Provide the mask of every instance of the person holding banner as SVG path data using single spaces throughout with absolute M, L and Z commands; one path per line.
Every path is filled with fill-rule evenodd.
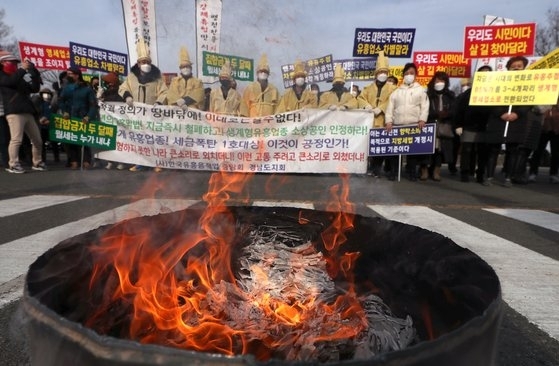
M 390 95 L 389 100 L 385 114 L 385 126 L 387 131 L 391 133 L 393 125 L 416 125 L 421 129 L 425 127 L 429 112 L 429 99 L 425 89 L 416 81 L 417 67 L 414 63 L 407 63 L 403 69 L 403 83 Z M 412 155 L 408 155 L 406 168 L 409 180 L 413 181 L 417 181 L 417 164 L 418 160 Z M 391 170 L 389 174 L 389 179 L 394 180 L 400 165 L 398 160 L 398 156 L 390 156 L 390 162 Z
M 319 108 L 323 109 L 338 110 L 344 111 L 350 109 L 356 109 L 358 105 L 357 99 L 348 91 L 344 89 L 345 81 L 345 76 L 343 68 L 341 64 L 336 64 L 331 90 L 324 92 L 320 98 Z
M 0 58 L 0 87 L 1 99 L 3 102 L 3 113 L 6 117 L 7 122 L 10 134 L 10 141 L 8 147 L 8 154 L 9 156 L 8 167 L 5 168 L 7 172 L 20 174 L 25 172 L 20 163 L 19 158 L 19 154 L 24 134 L 28 136 L 31 141 L 32 147 L 32 170 L 43 171 L 47 170 L 46 165 L 41 157 L 41 150 L 43 142 L 41 138 L 40 132 L 35 120 L 36 110 L 30 98 L 31 93 L 35 93 L 39 91 L 41 82 L 41 78 L 39 72 L 29 60 L 25 60 L 18 69 L 18 65 L 21 61 L 14 55 L 9 53 L 4 53 Z
M 282 113 L 296 110 L 304 108 L 317 108 L 318 104 L 317 95 L 310 90 L 307 90 L 306 83 L 307 72 L 306 72 L 304 63 L 299 60 L 297 60 L 294 65 L 294 71 L 292 76 L 293 82 L 294 80 L 293 86 L 284 93 L 279 102 L 275 113 Z
M 375 73 L 375 81 L 365 87 L 358 97 L 358 104 L 364 106 L 363 108 L 373 113 L 372 128 L 384 127 L 385 123 L 385 112 L 387 108 L 390 95 L 397 87 L 394 85 L 387 84 L 389 69 L 389 58 L 385 56 L 383 51 L 380 51 L 377 59 Z M 367 174 L 376 177 L 380 177 L 380 170 L 385 159 L 383 156 L 377 157 L 368 157 L 368 165 Z
M 503 185 L 506 187 L 511 187 L 512 183 L 521 184 L 527 184 L 527 178 L 525 177 L 527 160 L 531 150 L 528 146 L 524 145 L 529 125 L 528 116 L 532 107 L 523 105 L 519 106 L 509 105 L 511 106 L 497 106 L 493 107 L 488 120 L 487 129 L 487 141 L 490 145 L 487 172 L 488 180 L 493 181 L 497 163 L 497 159 L 501 149 L 501 145 L 505 142 L 505 158 L 503 166 L 504 178 Z M 507 61 L 506 65 L 507 71 L 524 70 L 528 63 L 528 58 L 521 56 L 514 56 Z
M 241 116 L 241 111 L 246 111 L 246 106 L 241 107 L 244 103 L 240 94 L 236 90 L 232 88 L 232 73 L 229 61 L 228 60 L 223 63 L 219 76 L 220 87 L 212 90 L 210 94 L 210 106 L 209 111 L 213 113 L 237 116 Z
M 192 75 L 192 63 L 190 60 L 186 47 L 181 47 L 179 54 L 179 65 L 180 75 L 175 77 L 171 80 L 167 96 L 167 103 L 170 105 L 175 105 L 185 110 L 188 108 L 194 108 L 202 111 L 204 107 L 204 92 L 203 83 Z
M 241 113 L 250 117 L 256 117 L 272 115 L 275 113 L 280 97 L 277 87 L 270 83 L 268 79 L 270 73 L 270 69 L 266 54 L 263 54 L 257 67 L 257 80 L 249 84 L 244 91 L 243 96 L 244 104 L 248 108 L 248 112 Z
M 149 48 L 142 37 L 136 45 L 138 58 L 136 63 L 131 69 L 129 74 L 119 88 L 119 93 L 129 107 L 133 107 L 135 102 L 138 102 L 154 106 L 166 104 L 168 89 L 161 72 L 152 62 Z M 129 170 L 134 172 L 143 170 L 143 167 L 139 165 L 134 165 Z M 162 168 L 156 167 L 153 171 L 159 172 Z

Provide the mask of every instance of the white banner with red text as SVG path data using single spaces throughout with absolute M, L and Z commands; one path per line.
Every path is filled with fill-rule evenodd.
M 140 38 L 143 38 L 150 51 L 150 57 L 153 64 L 159 66 L 158 60 L 156 22 L 155 5 L 155 0 L 121 0 L 123 13 L 127 44 L 129 65 L 130 69 L 136 63 L 138 56 L 136 46 Z
M 249 118 L 216 114 L 193 109 L 185 111 L 177 107 L 167 106 L 154 106 L 137 103 L 130 107 L 123 103 L 100 103 L 101 122 L 117 126 L 116 150 L 99 152 L 98 157 L 105 160 L 170 169 L 266 173 L 345 173 L 362 174 L 366 173 L 368 150 L 368 138 L 372 115 L 362 110 L 348 111 L 336 111 L 313 109 L 304 109 L 286 113 L 256 118 Z

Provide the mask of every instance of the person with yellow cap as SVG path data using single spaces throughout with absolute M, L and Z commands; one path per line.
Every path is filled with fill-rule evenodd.
M 187 49 L 185 47 L 181 47 L 179 54 L 179 66 L 180 74 L 172 79 L 170 83 L 167 95 L 167 101 L 169 105 L 175 105 L 181 107 L 182 109 L 193 108 L 200 110 L 203 110 L 204 98 L 204 90 L 202 81 L 192 75 L 192 66 Z
M 319 108 L 333 110 L 339 110 L 356 109 L 358 105 L 357 99 L 347 90 L 344 88 L 345 82 L 345 77 L 343 68 L 341 64 L 336 64 L 334 72 L 334 77 L 332 83 L 332 89 L 323 93 L 320 98 Z
M 243 94 L 243 99 L 248 109 L 248 117 L 254 117 L 265 116 L 274 114 L 275 111 L 280 98 L 280 95 L 277 87 L 270 83 L 268 79 L 270 72 L 268 61 L 266 54 L 263 54 L 256 69 L 257 75 L 257 80 L 248 85 Z
M 153 105 L 161 105 L 166 103 L 168 89 L 163 78 L 161 71 L 152 62 L 149 49 L 144 40 L 141 37 L 136 45 L 138 58 L 136 64 L 132 66 L 129 74 L 119 88 L 119 93 L 130 107 L 136 102 Z
M 375 80 L 370 84 L 366 86 L 358 97 L 358 102 L 366 110 L 374 114 L 372 126 L 374 128 L 384 127 L 385 119 L 385 112 L 388 105 L 389 98 L 393 91 L 397 89 L 396 85 L 387 84 L 389 69 L 389 60 L 381 50 L 377 58 L 375 73 L 374 71 Z M 369 157 L 368 164 L 367 174 L 376 177 L 380 177 L 380 169 L 386 158 L 380 156 L 378 157 Z
M 285 92 L 279 102 L 275 113 L 282 113 L 296 110 L 304 108 L 318 108 L 318 99 L 316 94 L 306 88 L 306 79 L 307 74 L 304 63 L 298 60 L 294 65 L 294 70 L 292 76 L 294 82 L 292 87 Z
M 125 80 L 119 87 L 118 93 L 124 99 L 126 104 L 131 107 L 137 102 L 152 105 L 161 105 L 166 104 L 168 89 L 161 72 L 152 62 L 149 49 L 143 38 L 140 38 L 136 45 L 138 58 L 136 63 L 131 69 Z M 139 165 L 134 165 L 129 170 L 134 172 L 143 170 L 143 167 Z M 162 168 L 156 167 L 153 171 L 159 172 Z
M 210 102 L 209 111 L 213 113 L 240 116 L 242 112 L 246 110 L 246 106 L 241 106 L 244 104 L 241 95 L 236 90 L 232 88 L 232 80 L 233 80 L 231 68 L 229 60 L 226 60 L 222 66 L 219 75 L 220 87 L 212 89 L 210 96 Z

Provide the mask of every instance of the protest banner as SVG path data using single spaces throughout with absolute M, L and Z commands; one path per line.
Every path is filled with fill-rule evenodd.
M 36 68 L 50 70 L 67 70 L 70 66 L 70 52 L 68 47 L 39 44 L 19 41 L 19 47 L 20 55 L 22 60 L 28 59 L 33 62 Z
M 222 66 L 227 60 L 230 62 L 233 78 L 242 81 L 254 81 L 254 61 L 251 59 L 239 57 L 238 56 L 226 55 L 203 51 L 202 74 L 205 76 L 211 76 L 218 77 Z
M 125 54 L 85 45 L 72 42 L 69 43 L 70 57 L 70 66 L 81 69 L 83 68 L 107 73 L 110 72 L 114 72 L 120 75 L 127 75 L 127 55 Z
M 49 129 L 49 136 L 51 141 L 55 141 L 91 147 L 106 150 L 116 149 L 116 138 L 117 126 L 105 124 L 98 121 L 90 121 L 86 123 L 77 119 L 65 119 L 60 115 L 54 114 L 51 119 L 51 125 Z
M 219 53 L 220 49 L 222 0 L 196 0 L 196 26 L 197 62 L 198 75 L 202 82 L 207 83 L 212 83 L 218 80 L 216 76 L 204 74 L 204 68 L 202 60 L 204 59 L 203 52 Z
M 306 80 L 307 84 L 322 82 L 327 82 L 333 79 L 334 73 L 334 67 L 332 55 L 330 54 L 318 58 L 310 59 L 305 61 L 305 69 L 307 72 Z M 292 74 L 294 70 L 294 64 L 281 65 L 283 84 L 286 89 L 293 86 Z
M 176 107 L 139 104 L 129 107 L 123 103 L 101 103 L 100 113 L 102 122 L 118 127 L 116 150 L 99 152 L 99 158 L 114 161 L 173 169 L 217 171 L 272 173 L 357 173 L 362 174 L 366 172 L 369 127 L 371 122 L 371 115 L 365 111 L 334 111 L 314 109 L 304 109 L 286 113 L 256 118 L 249 118 L 215 114 L 192 109 L 186 111 Z
M 387 57 L 400 58 L 411 58 L 415 34 L 415 28 L 356 28 L 355 32 L 353 52 L 353 57 L 370 57 L 376 55 L 382 50 Z
M 441 71 L 447 73 L 449 77 L 466 78 L 471 77 L 471 70 L 472 60 L 464 58 L 461 52 L 430 52 L 422 51 L 413 53 L 413 60 L 417 67 L 418 70 L 417 77 L 433 77 L 435 73 Z
M 467 58 L 504 57 L 532 55 L 534 53 L 535 37 L 535 23 L 528 23 L 524 24 L 503 25 L 493 26 L 465 26 L 464 57 Z
M 389 133 L 385 128 L 371 128 L 369 135 L 369 156 L 376 156 L 412 155 L 423 154 L 434 154 L 435 142 L 436 124 L 430 123 L 421 129 L 416 124 L 407 126 L 393 126 Z
M 552 51 L 543 57 L 536 61 L 530 64 L 527 68 L 530 69 L 548 69 L 559 68 L 559 48 L 557 48 L 553 51 Z
M 121 0 L 122 5 L 128 53 L 130 59 L 130 63 L 135 64 L 137 60 L 138 56 L 136 48 L 139 39 L 143 38 L 150 51 L 150 57 L 154 65 L 158 65 L 157 37 L 155 7 L 155 0 Z
M 346 81 L 370 81 L 374 79 L 374 74 L 376 67 L 377 58 L 376 57 L 372 58 L 365 58 L 347 59 L 335 60 L 333 63 L 335 69 L 337 64 L 341 64 L 344 71 L 344 77 Z
M 470 98 L 470 105 L 550 105 L 556 104 L 559 91 L 559 70 L 553 69 L 542 69 L 540 70 L 529 70 L 486 72 L 476 72 L 474 75 L 471 95 Z

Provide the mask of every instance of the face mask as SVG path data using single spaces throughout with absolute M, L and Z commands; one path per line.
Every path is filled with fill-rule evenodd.
M 151 70 L 151 66 L 152 68 L 151 64 L 141 64 L 140 67 L 141 71 L 145 73 L 149 73 Z
M 16 72 L 17 70 L 17 64 L 16 64 L 12 62 L 7 62 L 3 64 L 3 71 L 8 74 L 12 74 Z
M 298 86 L 303 86 L 305 83 L 305 79 L 300 77 L 295 79 L 295 84 Z
M 228 80 L 220 80 L 220 82 L 221 86 L 227 89 L 230 88 L 231 84 L 232 83 Z
M 192 69 L 188 67 L 185 67 L 180 69 L 181 74 L 185 76 L 190 76 L 192 72 Z
M 50 101 L 51 97 L 51 95 L 47 93 L 43 93 L 42 96 L 43 100 L 46 101 Z
M 267 80 L 268 78 L 268 74 L 264 72 L 260 72 L 259 74 L 258 72 L 258 80 Z
M 66 82 L 72 84 L 70 83 L 74 83 L 74 81 L 73 77 L 67 77 L 66 80 Z
M 387 85 L 394 85 L 394 83 L 390 81 L 386 82 Z
M 411 85 L 415 80 L 415 75 L 413 75 L 407 74 L 409 75 L 405 75 L 403 80 L 406 85 Z
M 382 74 L 377 75 L 377 80 L 382 83 L 387 81 L 388 75 L 384 73 L 380 73 Z
M 434 89 L 437 91 L 442 91 L 444 89 L 445 85 L 445 83 L 443 82 L 438 82 L 434 84 Z
M 311 90 L 312 93 L 316 95 L 318 95 L 318 90 Z
M 355 91 L 351 91 L 351 96 L 352 94 L 355 98 L 357 96 L 357 92 Z

